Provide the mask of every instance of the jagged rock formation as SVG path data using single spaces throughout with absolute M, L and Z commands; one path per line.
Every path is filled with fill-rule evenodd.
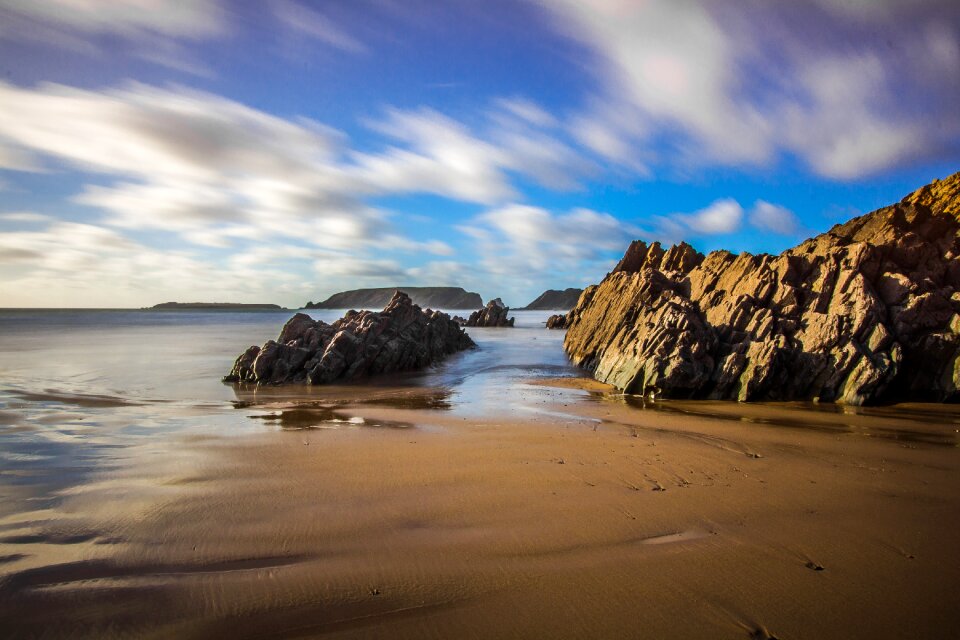
M 508 318 L 509 308 L 504 305 L 500 298 L 489 301 L 485 307 L 473 312 L 467 320 L 464 326 L 471 327 L 513 327 L 515 318 Z
M 382 312 L 350 311 L 342 318 L 329 325 L 299 312 L 285 324 L 277 341 L 269 341 L 261 347 L 253 346 L 238 357 L 230 373 L 224 378 L 224 382 L 247 382 L 259 384 L 303 383 L 320 384 L 378 374 L 419 369 L 434 363 L 453 353 L 475 346 L 469 336 L 445 313 L 421 309 L 404 293 L 397 291 Z
M 568 310 L 573 308 L 576 304 L 583 290 L 576 288 L 568 288 L 564 290 L 547 290 L 525 307 L 518 310 Z
M 396 291 L 401 291 L 407 294 L 415 304 L 423 308 L 444 309 L 476 309 L 483 304 L 482 299 L 478 293 L 468 292 L 460 287 L 389 287 L 351 290 L 337 293 L 318 303 L 309 302 L 304 308 L 309 309 L 380 309 L 387 305 Z
M 657 243 L 633 242 L 616 268 L 598 285 L 589 287 L 568 316 L 569 326 L 564 345 L 574 362 L 590 370 L 596 378 L 631 393 L 649 393 L 667 397 L 761 400 L 815 399 L 853 404 L 900 400 L 960 401 L 960 173 L 922 188 L 895 204 L 851 220 L 776 256 L 714 251 L 705 257 L 684 243 L 665 250 Z
M 546 322 L 546 329 L 563 329 L 567 328 L 567 314 L 556 314 L 549 317 Z

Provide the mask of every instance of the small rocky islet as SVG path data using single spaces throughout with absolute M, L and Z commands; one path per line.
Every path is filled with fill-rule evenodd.
M 418 307 L 405 292 L 396 291 L 383 311 L 350 311 L 342 318 L 330 324 L 315 320 L 303 313 L 296 314 L 285 325 L 276 341 L 270 340 L 261 347 L 252 346 L 237 358 L 230 372 L 223 380 L 230 383 L 281 384 L 292 383 L 321 384 L 381 374 L 421 369 L 435 363 L 452 354 L 476 346 L 464 330 L 445 313 Z
M 488 302 L 485 306 L 472 313 L 466 320 L 460 319 L 463 326 L 470 327 L 514 327 L 515 318 L 509 316 L 510 309 L 504 304 L 499 297 Z

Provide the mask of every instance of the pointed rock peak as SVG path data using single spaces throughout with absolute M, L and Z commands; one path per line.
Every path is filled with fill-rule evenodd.
M 688 273 L 702 263 L 704 259 L 703 255 L 695 250 L 692 246 L 685 242 L 681 242 L 671 247 L 666 252 L 661 260 L 660 267 L 661 271 L 679 271 L 684 273 Z
M 499 297 L 489 301 L 487 304 L 488 307 L 505 308 L 505 305 Z
M 409 306 L 413 304 L 411 299 L 408 294 L 398 289 L 393 295 L 388 303 L 387 307 L 391 307 L 400 305 Z
M 631 243 L 623 257 L 614 269 L 613 273 L 621 272 L 632 273 L 638 272 L 642 269 L 648 253 L 648 246 L 643 240 L 636 240 Z

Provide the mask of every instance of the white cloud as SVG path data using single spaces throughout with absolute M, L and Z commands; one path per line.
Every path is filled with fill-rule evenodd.
M 198 38 L 221 34 L 224 29 L 224 13 L 217 0 L 192 0 L 188 2 L 171 2 L 167 0 L 4 0 L 0 11 L 91 33 L 112 33 L 130 37 L 138 37 L 145 33 L 153 33 L 179 37 Z
M 794 235 L 800 231 L 800 223 L 796 215 L 787 208 L 762 200 L 758 200 L 751 209 L 748 218 L 751 225 L 761 230 L 776 233 L 782 235 Z
M 0 267 L 5 275 L 0 280 L 0 297 L 9 304 L 33 306 L 145 306 L 168 300 L 204 300 L 262 302 L 305 299 L 311 291 L 312 278 L 298 269 L 297 259 L 313 257 L 309 250 L 299 247 L 272 245 L 270 256 L 262 256 L 255 247 L 250 254 L 237 254 L 225 263 L 187 251 L 153 248 L 133 240 L 114 230 L 91 224 L 53 222 L 38 231 L 0 233 Z M 251 255 L 255 258 L 245 262 L 243 255 Z
M 703 235 L 725 234 L 732 233 L 739 229 L 744 215 L 743 209 L 735 199 L 718 199 L 705 208 L 690 214 L 676 214 L 673 218 L 696 234 Z
M 597 48 L 606 59 L 606 81 L 616 99 L 624 99 L 635 107 L 635 117 L 682 128 L 682 132 L 695 138 L 707 156 L 735 162 L 759 162 L 770 156 L 763 139 L 770 125 L 747 105 L 737 101 L 730 90 L 735 81 L 734 50 L 728 36 L 705 7 L 697 3 L 664 1 L 638 3 L 604 0 L 587 5 L 572 1 L 561 0 L 545 3 L 560 15 L 571 34 Z
M 646 168 L 637 158 L 637 151 L 635 142 L 629 136 L 624 134 L 624 130 L 620 127 L 612 125 L 608 119 L 591 115 L 574 117 L 569 124 L 572 133 L 577 140 L 587 148 L 607 159 L 623 165 L 632 165 L 636 168 L 638 173 L 645 174 L 649 172 Z
M 384 212 L 365 206 L 358 198 L 363 184 L 354 167 L 344 166 L 340 147 L 343 136 L 308 119 L 285 120 L 210 94 L 177 88 L 166 90 L 138 84 L 100 94 L 51 84 L 34 91 L 0 83 L 0 140 L 39 163 L 49 158 L 85 171 L 127 179 L 108 185 L 87 185 L 74 200 L 107 212 L 106 223 L 126 229 L 158 229 L 180 234 L 187 241 L 205 246 L 226 247 L 238 239 L 277 237 L 297 238 L 323 247 L 356 249 L 385 243 L 384 237 L 396 239 Z M 427 250 L 446 251 L 437 245 L 428 245 Z M 413 243 L 414 251 L 425 248 Z
M 343 255 L 321 258 L 314 263 L 314 270 L 323 277 L 343 278 L 344 277 L 364 279 L 387 280 L 395 280 L 405 277 L 406 273 L 399 263 L 393 260 L 359 259 L 352 256 Z
M 533 101 L 522 97 L 501 98 L 494 101 L 495 106 L 503 113 L 538 127 L 547 128 L 555 127 L 559 125 L 557 118 Z
M 916 155 L 926 143 L 924 132 L 919 124 L 882 117 L 868 107 L 873 96 L 881 95 L 888 80 L 882 61 L 877 56 L 849 56 L 842 58 L 812 60 L 803 70 L 803 80 L 812 101 L 807 105 L 792 104 L 785 108 L 783 115 L 786 137 L 791 147 L 823 175 L 843 179 L 855 178 L 895 164 L 898 160 Z
M 383 121 L 369 123 L 370 127 L 380 133 L 409 145 L 412 149 L 390 148 L 378 154 L 356 153 L 353 158 L 357 167 L 355 175 L 374 192 L 411 192 L 422 191 L 469 201 L 488 203 L 502 200 L 517 195 L 502 169 L 509 159 L 503 150 L 474 136 L 461 124 L 429 108 L 413 112 L 390 109 Z
M 566 213 L 554 213 L 542 208 L 519 204 L 509 204 L 483 213 L 458 229 L 473 241 L 479 260 L 472 270 L 475 280 L 465 280 L 487 291 L 494 282 L 502 288 L 496 294 L 523 301 L 542 292 L 542 282 L 549 281 L 569 282 L 571 286 L 581 286 L 598 281 L 622 253 L 639 231 L 607 214 L 586 209 L 575 209 Z
M 23 89 L 0 82 L 0 137 L 24 150 L 38 152 L 64 160 L 84 170 L 150 179 L 158 178 L 215 181 L 224 177 L 264 173 L 279 176 L 293 176 L 315 170 L 318 160 L 329 158 L 338 145 L 337 134 L 309 121 L 293 122 L 257 111 L 216 95 L 179 88 L 166 90 L 135 83 L 124 89 L 96 92 L 52 84 L 41 85 L 39 90 Z
M 0 5 L 0 40 L 16 40 L 61 48 L 74 53 L 105 60 L 128 53 L 139 59 L 185 73 L 211 78 L 214 72 L 181 44 L 185 41 L 193 42 L 225 36 L 228 31 L 228 15 L 218 0 L 193 0 L 189 2 L 172 2 L 168 0 L 4 0 Z
M 54 219 L 49 216 L 35 212 L 23 211 L 18 211 L 16 212 L 9 212 L 0 214 L 0 220 L 3 220 L 11 222 L 21 222 L 32 223 L 49 222 Z
M 461 123 L 431 109 L 408 111 L 389 109 L 383 121 L 367 121 L 373 130 L 406 144 L 408 148 L 391 147 L 379 153 L 353 153 L 356 171 L 349 172 L 370 192 L 425 192 L 485 204 L 494 204 L 517 198 L 519 194 L 511 182 L 512 173 L 525 176 L 548 188 L 566 190 L 578 188 L 578 177 L 594 172 L 592 164 L 559 139 L 530 127 L 527 119 L 508 116 L 499 111 L 492 112 L 495 128 L 477 136 Z
M 797 155 L 817 174 L 845 180 L 879 172 L 910 160 L 943 158 L 944 151 L 960 149 L 960 116 L 952 106 L 960 100 L 960 76 L 955 72 L 960 60 L 960 5 L 942 0 L 918 0 L 911 2 L 853 2 L 826 0 L 814 3 L 649 0 L 644 2 L 541 0 L 557 19 L 558 27 L 598 52 L 597 71 L 603 82 L 602 94 L 570 124 L 581 143 L 612 160 L 650 166 L 649 154 L 659 150 L 656 165 L 691 167 L 706 165 L 769 165 L 784 155 Z
M 415 255 L 414 264 L 432 256 L 453 256 L 455 248 L 436 238 L 411 239 L 396 230 L 391 212 L 365 204 L 368 196 L 427 192 L 466 201 L 498 202 L 517 194 L 510 178 L 517 173 L 551 183 L 571 185 L 566 170 L 578 162 L 570 149 L 557 140 L 519 125 L 500 141 L 484 141 L 455 120 L 431 111 L 391 111 L 377 127 L 397 144 L 378 151 L 356 152 L 346 149 L 344 135 L 307 119 L 282 119 L 218 96 L 179 87 L 161 88 L 140 84 L 99 92 L 49 84 L 27 89 L 0 82 L 0 144 L 28 161 L 17 166 L 38 171 L 78 170 L 80 176 L 98 175 L 71 197 L 74 203 L 100 211 L 103 217 L 89 227 L 128 241 L 120 255 L 112 255 L 103 243 L 87 243 L 86 249 L 53 247 L 65 238 L 62 227 L 51 226 L 35 235 L 12 234 L 5 238 L 21 284 L 62 278 L 68 265 L 70 282 L 119 282 L 134 300 L 140 294 L 127 271 L 139 269 L 163 252 L 129 239 L 138 237 L 158 246 L 181 246 L 180 256 L 162 271 L 185 283 L 202 271 L 224 275 L 223 290 L 251 291 L 238 274 L 262 280 L 283 271 L 277 285 L 295 290 L 318 270 L 325 273 L 324 286 L 357 282 L 388 285 L 400 278 L 417 277 L 394 258 L 399 254 Z M 575 261 L 592 254 L 572 239 L 587 226 L 604 238 L 617 223 L 609 216 L 577 210 L 550 222 L 558 226 L 550 237 L 561 255 Z M 292 248 L 282 255 L 269 255 L 258 249 L 267 243 Z M 493 213 L 482 222 L 491 233 L 504 221 Z M 148 285 L 169 292 L 170 287 L 153 278 Z
M 367 51 L 367 47 L 328 17 L 314 8 L 309 8 L 291 0 L 273 0 L 272 7 L 277 18 L 286 28 L 294 32 L 300 33 L 335 48 L 351 53 L 363 53 Z
M 491 285 L 490 281 L 481 282 L 477 277 L 477 271 L 475 266 L 456 261 L 430 261 L 421 266 L 411 268 L 407 270 L 407 275 L 412 279 L 418 282 L 427 283 L 437 286 L 462 286 L 468 290 L 486 289 Z
M 653 231 L 644 231 L 638 234 L 641 237 L 659 241 L 666 244 L 674 244 L 691 238 L 734 233 L 741 228 L 745 212 L 740 204 L 733 198 L 722 198 L 714 201 L 702 209 L 689 213 L 674 213 L 663 216 L 652 216 Z
M 653 216 L 654 231 L 639 233 L 643 237 L 654 239 L 669 244 L 692 238 L 735 233 L 742 228 L 744 216 L 753 228 L 782 235 L 796 235 L 802 231 L 801 224 L 797 216 L 787 208 L 762 200 L 757 200 L 748 212 L 733 198 L 726 198 L 716 200 L 700 210 L 689 213 L 674 213 L 669 216 Z

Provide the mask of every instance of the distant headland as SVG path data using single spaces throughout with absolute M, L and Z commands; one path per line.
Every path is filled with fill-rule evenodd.
M 146 310 L 172 311 L 185 310 L 285 310 L 285 308 L 275 304 L 243 303 L 201 302 L 164 302 L 145 309 Z
M 386 287 L 349 290 L 334 294 L 322 302 L 308 302 L 303 308 L 308 309 L 358 309 L 379 310 L 386 306 L 397 291 L 401 291 L 407 294 L 413 303 L 423 308 L 442 309 L 475 309 L 483 307 L 483 301 L 478 293 L 467 291 L 460 287 Z
M 569 310 L 576 306 L 583 289 L 575 288 L 568 288 L 564 290 L 557 290 L 551 289 L 544 292 L 538 297 L 520 310 Z

